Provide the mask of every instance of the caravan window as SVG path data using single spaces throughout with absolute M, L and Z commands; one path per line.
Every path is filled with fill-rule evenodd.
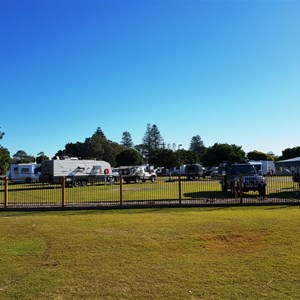
M 101 174 L 102 173 L 102 169 L 101 166 L 93 166 L 92 173 L 96 173 L 99 174 L 100 173 Z
M 21 174 L 29 174 L 30 172 L 29 168 L 27 167 L 25 168 L 21 168 Z
M 13 172 L 15 173 L 13 174 L 18 174 L 19 169 L 17 168 L 19 167 L 14 167 Z

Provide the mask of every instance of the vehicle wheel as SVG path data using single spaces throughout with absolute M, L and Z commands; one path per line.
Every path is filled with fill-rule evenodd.
M 139 183 L 140 182 L 140 178 L 139 177 L 135 177 L 135 181 L 134 179 L 135 183 Z
M 264 197 L 266 194 L 266 187 L 262 187 L 257 191 L 259 192 L 259 196 L 260 196 Z
M 82 186 L 86 186 L 87 185 L 87 181 L 86 180 L 82 180 L 81 183 Z
M 130 180 L 125 180 L 125 183 L 128 184 L 130 183 Z
M 222 192 L 227 192 L 227 190 L 226 186 L 222 181 Z
M 25 183 L 31 183 L 31 178 L 26 178 L 25 181 Z
M 238 191 L 237 190 L 237 189 L 234 185 L 233 183 L 231 186 L 231 193 L 235 196 L 236 196 Z
M 78 187 L 80 184 L 80 182 L 78 181 L 74 181 L 73 183 L 73 187 Z
M 45 174 L 40 177 L 40 181 L 43 183 L 49 183 L 51 180 L 51 176 L 49 174 Z
M 156 178 L 154 177 L 156 176 L 152 176 L 151 178 L 151 182 L 154 182 Z

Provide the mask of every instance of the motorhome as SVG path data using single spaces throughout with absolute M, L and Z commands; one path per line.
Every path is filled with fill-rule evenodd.
M 41 173 L 40 172 L 40 166 L 42 165 L 35 163 L 19 163 L 21 164 L 12 163 L 11 165 L 10 163 L 9 176 L 9 180 L 14 183 L 19 183 L 24 182 L 29 183 L 34 182 L 38 182 Z
M 53 183 L 61 183 L 64 176 L 65 178 L 66 186 L 74 187 L 82 185 L 83 186 L 89 183 L 101 182 L 105 182 L 112 183 L 113 181 L 111 165 L 105 161 L 89 160 L 67 159 L 60 160 L 56 159 L 57 160 L 48 160 L 42 161 L 41 168 L 41 172 L 40 181 L 46 183 L 44 182 Z

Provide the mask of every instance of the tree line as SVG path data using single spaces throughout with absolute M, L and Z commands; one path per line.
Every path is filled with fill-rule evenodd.
M 282 156 L 277 157 L 271 153 L 264 153 L 256 150 L 246 153 L 241 147 L 234 144 L 220 143 L 216 143 L 210 147 L 206 147 L 199 134 L 192 137 L 188 150 L 182 149 L 174 144 L 166 144 L 156 124 L 147 124 L 146 130 L 141 144 L 134 145 L 131 135 L 127 130 L 122 133 L 122 139 L 120 143 L 115 142 L 108 139 L 100 127 L 98 127 L 93 135 L 87 138 L 83 142 L 67 143 L 64 149 L 59 150 L 55 153 L 54 158 L 61 158 L 65 156 L 72 157 L 77 157 L 81 159 L 92 159 L 108 161 L 111 165 L 115 167 L 123 165 L 136 165 L 148 163 L 157 167 L 171 168 L 180 165 L 194 163 L 199 163 L 206 167 L 211 166 L 216 166 L 225 161 L 239 162 L 247 160 L 278 160 L 287 159 L 300 156 L 300 147 L 288 148 L 282 151 Z M 11 157 L 8 150 L 0 145 L 0 173 L 4 173 L 9 167 L 9 163 L 27 163 L 36 161 L 38 164 L 43 160 L 51 159 L 41 152 L 36 156 L 29 155 L 23 150 L 19 150 Z M 5 133 L 0 130 L 0 140 L 4 137 Z

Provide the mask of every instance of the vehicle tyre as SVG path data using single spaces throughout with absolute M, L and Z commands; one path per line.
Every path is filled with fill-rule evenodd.
M 141 182 L 140 181 L 140 178 L 139 177 L 135 177 L 135 178 L 134 182 L 137 183 Z
M 29 177 L 25 179 L 25 183 L 31 183 L 32 179 L 31 181 L 31 177 L 30 179 Z
M 236 196 L 238 191 L 237 190 L 237 189 L 233 183 L 231 186 L 231 193 L 235 196 Z
M 156 178 L 154 177 L 156 176 L 152 176 L 151 178 L 151 182 L 154 182 Z
M 52 179 L 51 175 L 49 174 L 44 174 L 40 176 L 40 182 L 45 183 L 49 183 Z
M 73 183 L 73 187 L 77 187 L 80 186 L 80 182 L 78 181 L 74 181 Z
M 82 180 L 81 183 L 82 186 L 86 186 L 87 185 L 87 181 L 86 180 Z
M 266 194 L 266 187 L 264 187 L 266 186 L 262 187 L 258 190 L 259 194 L 259 196 L 264 197 Z
M 227 190 L 226 186 L 224 182 L 222 182 L 222 192 L 227 192 Z

